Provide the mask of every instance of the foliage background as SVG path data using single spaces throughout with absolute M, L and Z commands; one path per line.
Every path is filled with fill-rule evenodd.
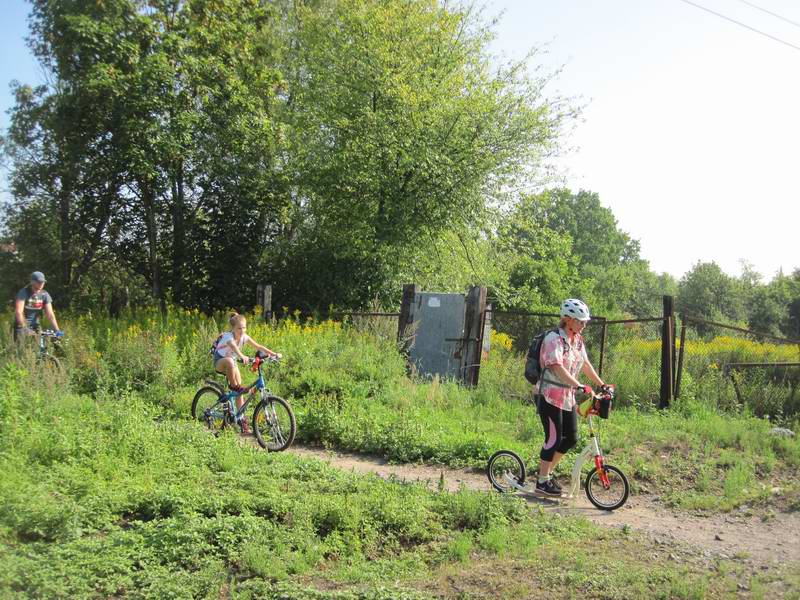
M 461 291 L 471 284 L 488 285 L 495 308 L 552 309 L 568 296 L 580 297 L 605 316 L 654 316 L 660 313 L 660 295 L 677 295 L 679 312 L 800 338 L 800 273 L 779 274 L 767 284 L 746 264 L 741 278 L 728 277 L 713 263 L 699 263 L 680 280 L 651 272 L 638 247 L 594 192 L 559 188 L 547 168 L 581 109 L 578 102 L 547 93 L 555 74 L 538 69 L 536 48 L 522 62 L 500 63 L 489 53 L 493 27 L 474 6 L 418 0 L 307 0 L 303 2 L 117 0 L 101 3 L 60 3 L 32 0 L 29 43 L 49 82 L 36 89 L 15 81 L 16 104 L 0 145 L 10 167 L 11 197 L 0 220 L 0 294 L 11 299 L 32 270 L 44 270 L 58 306 L 118 314 L 125 307 L 176 305 L 205 311 L 254 305 L 256 282 L 272 283 L 274 305 L 307 310 L 381 305 L 396 309 L 403 283 L 415 282 L 430 290 Z

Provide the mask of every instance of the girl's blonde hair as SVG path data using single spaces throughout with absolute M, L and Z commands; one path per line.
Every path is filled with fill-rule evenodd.
M 229 316 L 229 323 L 232 328 L 245 323 L 246 321 L 245 316 L 240 314 L 236 312 L 232 312 Z

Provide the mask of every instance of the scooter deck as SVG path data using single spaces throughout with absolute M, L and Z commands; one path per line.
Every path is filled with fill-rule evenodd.
M 526 483 L 522 486 L 518 487 L 518 490 L 524 493 L 536 496 L 538 498 L 550 499 L 555 500 L 569 500 L 575 497 L 565 491 L 560 495 L 555 495 L 547 494 L 536 489 L 535 485 L 531 486 Z

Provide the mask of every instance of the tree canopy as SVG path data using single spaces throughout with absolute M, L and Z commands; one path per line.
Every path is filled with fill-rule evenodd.
M 374 301 L 396 306 L 402 283 L 415 282 L 434 290 L 459 291 L 471 284 L 489 285 L 496 306 L 551 310 L 566 296 L 584 297 L 598 313 L 652 317 L 660 312 L 662 293 L 678 294 L 678 310 L 787 334 L 798 329 L 800 295 L 797 272 L 764 285 L 752 271 L 731 279 L 712 263 L 699 263 L 679 281 L 652 272 L 640 255 L 639 242 L 620 229 L 613 213 L 592 191 L 554 188 L 532 193 L 545 160 L 557 152 L 562 129 L 578 113 L 568 100 L 544 93 L 551 77 L 538 70 L 535 51 L 524 60 L 499 65 L 491 53 L 492 25 L 473 7 L 429 0 L 107 0 L 103 2 L 32 0 L 29 45 L 47 75 L 47 84 L 36 88 L 14 82 L 15 104 L 1 147 L 10 168 L 11 201 L 5 207 L 2 234 L 5 250 L 0 250 L 1 291 L 9 298 L 32 269 L 45 270 L 60 307 L 117 309 L 126 304 L 174 304 L 206 310 L 253 305 L 257 281 L 274 285 L 273 303 L 298 308 L 358 308 Z

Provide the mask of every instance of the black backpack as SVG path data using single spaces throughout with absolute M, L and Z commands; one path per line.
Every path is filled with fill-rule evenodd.
M 558 328 L 546 330 L 539 333 L 534 337 L 528 351 L 526 360 L 524 376 L 533 385 L 537 384 L 542 376 L 542 371 L 540 363 L 540 352 L 543 341 L 547 334 L 553 332 L 558 333 Z

